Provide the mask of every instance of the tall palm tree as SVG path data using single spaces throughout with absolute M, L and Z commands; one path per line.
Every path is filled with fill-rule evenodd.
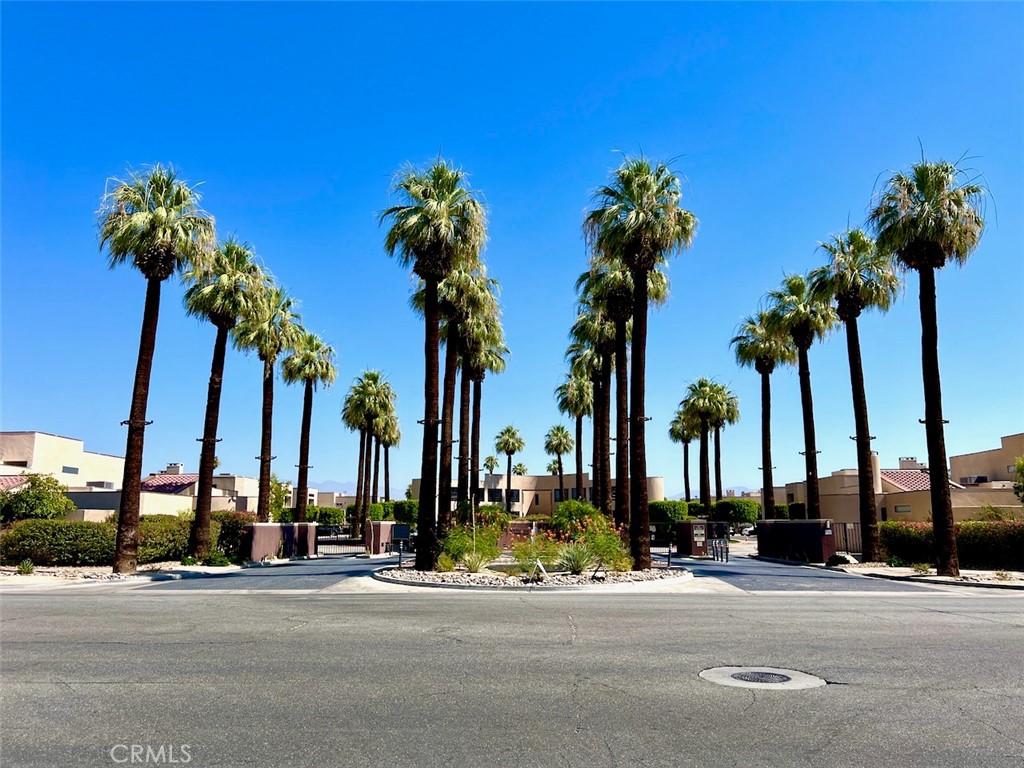
M 401 441 L 401 431 L 397 416 L 393 407 L 381 423 L 380 440 L 384 453 L 384 502 L 390 501 L 390 464 L 389 459 L 390 449 L 399 445 Z
M 491 474 L 495 473 L 499 466 L 499 461 L 494 455 L 489 455 L 482 462 L 484 468 Z
M 791 274 L 784 278 L 780 288 L 767 293 L 770 304 L 768 317 L 773 328 L 778 332 L 788 334 L 792 339 L 797 351 L 798 366 L 803 420 L 807 498 L 806 509 L 808 519 L 820 519 L 820 500 L 817 464 L 817 455 L 808 351 L 815 338 L 823 338 L 836 322 L 835 310 L 830 305 L 815 298 L 810 292 L 807 277 L 799 274 Z
M 694 421 L 681 406 L 677 410 L 669 426 L 668 435 L 673 442 L 681 443 L 683 447 L 683 468 L 684 494 L 685 500 L 689 503 L 691 496 L 689 474 L 689 444 L 695 439 L 699 439 L 699 424 Z
M 548 464 L 546 468 L 547 472 L 553 475 L 558 475 L 558 459 L 552 459 Z
M 767 313 L 763 311 L 756 315 L 744 318 L 731 342 L 739 365 L 747 367 L 753 366 L 761 378 L 762 489 L 762 506 L 765 519 L 773 518 L 775 506 L 771 440 L 771 397 L 770 376 L 778 365 L 793 365 L 796 361 L 796 350 L 789 335 L 777 331 Z
M 721 409 L 711 423 L 714 433 L 714 453 L 716 502 L 722 500 L 721 445 L 721 430 L 727 425 L 735 424 L 740 418 L 738 399 L 734 393 L 723 385 L 719 384 L 721 404 Z
M 309 439 L 310 435 L 313 395 L 318 383 L 328 388 L 334 381 L 337 374 L 334 360 L 335 356 L 334 349 L 325 343 L 315 333 L 305 332 L 299 337 L 291 354 L 283 360 L 282 367 L 283 378 L 286 383 L 302 383 L 304 387 L 303 409 L 301 423 L 295 518 L 296 522 L 305 522 L 308 502 Z
M 959 576 L 959 567 L 947 472 L 938 352 L 935 272 L 951 261 L 962 267 L 979 244 L 985 225 L 981 205 L 985 188 L 955 164 L 942 161 L 932 163 L 923 160 L 911 167 L 909 174 L 898 172 L 891 176 L 870 214 L 869 221 L 875 231 L 878 251 L 893 257 L 900 266 L 917 272 L 920 280 L 920 310 L 922 329 L 922 370 L 925 406 L 925 424 L 929 461 L 933 477 L 930 487 L 932 513 L 937 554 L 937 570 L 940 575 Z
M 645 382 L 649 273 L 673 254 L 680 252 L 690 245 L 697 229 L 697 217 L 680 206 L 682 196 L 679 181 L 664 164 L 652 164 L 643 157 L 626 159 L 613 174 L 611 182 L 598 190 L 595 196 L 596 207 L 586 217 L 584 228 L 587 239 L 602 253 L 614 254 L 622 260 L 633 275 L 632 348 L 630 392 L 630 531 L 631 551 L 637 570 L 650 568 L 650 552 L 645 435 Z
M 583 418 L 592 415 L 594 398 L 593 385 L 589 378 L 577 372 L 566 372 L 565 380 L 554 390 L 559 412 L 574 417 L 575 421 L 576 498 L 581 500 L 585 499 L 583 475 Z
M 130 170 L 127 180 L 110 179 L 98 213 L 100 249 L 108 249 L 110 268 L 128 264 L 139 270 L 147 281 L 143 320 L 128 425 L 113 571 L 117 573 L 134 573 L 137 567 L 141 482 L 148 397 L 158 322 L 161 285 L 165 279 L 187 267 L 202 264 L 215 241 L 214 220 L 199 207 L 200 197 L 196 189 L 179 180 L 173 169 L 157 165 L 145 171 Z
M 712 514 L 711 502 L 709 458 L 709 436 L 713 423 L 719 419 L 725 407 L 723 400 L 723 387 L 715 380 L 702 377 L 688 385 L 685 397 L 680 404 L 684 420 L 699 425 L 700 450 L 699 455 L 699 498 L 703 514 Z
M 230 332 L 246 312 L 255 293 L 262 289 L 265 276 L 256 263 L 252 247 L 231 238 L 210 254 L 207 264 L 195 265 L 186 276 L 187 288 L 184 298 L 186 313 L 209 321 L 216 329 L 200 455 L 195 514 L 190 532 L 188 551 L 193 558 L 203 560 L 209 555 L 213 480 L 216 457 L 217 432 L 227 343 Z
M 357 474 L 356 523 L 365 536 L 371 494 L 371 458 L 375 436 L 380 430 L 379 424 L 388 421 L 393 412 L 395 395 L 392 387 L 380 371 L 368 370 L 354 380 L 343 407 L 343 420 L 350 429 L 358 430 L 360 434 L 359 468 Z
M 556 425 L 551 428 L 545 437 L 545 452 L 556 457 L 559 478 L 560 500 L 565 501 L 564 473 L 562 459 L 562 455 L 571 452 L 574 446 L 574 441 L 567 428 L 561 425 Z
M 515 453 L 522 452 L 525 448 L 525 442 L 516 428 L 512 425 L 508 425 L 500 431 L 495 440 L 495 452 L 506 454 L 507 458 L 506 513 L 511 513 L 511 478 L 513 473 L 512 458 Z
M 513 466 L 512 471 L 514 475 L 519 476 L 524 476 L 528 474 L 528 469 L 526 465 L 522 463 L 518 463 Z
M 242 318 L 233 330 L 235 346 L 243 350 L 254 350 L 263 365 L 263 382 L 260 463 L 258 487 L 257 519 L 267 523 L 270 519 L 272 428 L 275 370 L 279 356 L 294 347 L 303 332 L 299 322 L 295 300 L 289 297 L 282 288 L 272 284 L 267 284 L 254 297 Z
M 465 357 L 463 367 L 463 376 L 467 375 L 471 382 L 472 391 L 469 470 L 467 489 L 474 511 L 477 505 L 480 487 L 479 473 L 480 469 L 480 441 L 483 382 L 487 374 L 501 374 L 505 369 L 505 358 L 510 353 L 505 343 L 499 312 L 495 303 L 493 311 L 484 313 L 474 319 L 467 329 Z
M 438 409 L 438 358 L 439 334 L 438 285 L 450 271 L 459 254 L 480 252 L 486 236 L 486 218 L 483 205 L 469 190 L 465 172 L 439 158 L 433 165 L 423 171 L 408 167 L 399 172 L 391 190 L 402 202 L 385 210 L 380 217 L 381 223 L 389 220 L 390 226 L 385 237 L 385 250 L 424 280 L 424 307 L 425 329 L 424 352 L 424 412 L 416 569 L 433 571 L 439 551 L 437 535 Z
M 862 555 L 867 562 L 876 562 L 881 558 L 876 502 L 871 467 L 871 439 L 859 337 L 858 318 L 864 309 L 888 310 L 898 295 L 900 282 L 889 257 L 878 252 L 872 239 L 860 229 L 852 229 L 833 237 L 819 246 L 829 254 L 829 263 L 810 272 L 809 279 L 812 296 L 823 302 L 835 302 L 838 318 L 845 324 L 853 403 L 858 470 L 859 502 L 863 550 Z

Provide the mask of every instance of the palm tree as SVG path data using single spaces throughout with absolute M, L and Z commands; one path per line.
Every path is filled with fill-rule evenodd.
M 683 444 L 683 472 L 685 501 L 689 502 L 691 498 L 689 475 L 689 444 L 695 439 L 699 439 L 699 424 L 689 417 L 685 410 L 680 406 L 669 425 L 668 436 L 674 442 Z
M 765 519 L 773 518 L 775 506 L 771 446 L 771 399 L 770 376 L 778 365 L 793 365 L 796 361 L 796 350 L 789 335 L 777 332 L 768 313 L 761 311 L 757 315 L 744 318 L 731 342 L 739 365 L 748 367 L 752 365 L 761 377 L 762 490 L 762 506 Z
M 390 470 L 389 457 L 390 449 L 399 445 L 401 441 L 401 431 L 397 416 L 393 408 L 381 422 L 380 433 L 380 443 L 383 447 L 384 455 L 384 502 L 390 501 Z
M 275 367 L 278 359 L 283 352 L 293 349 L 303 332 L 299 322 L 295 301 L 287 295 L 283 289 L 272 284 L 266 284 L 263 289 L 256 293 L 245 314 L 233 330 L 235 346 L 243 350 L 254 350 L 263 365 L 262 422 L 257 512 L 257 519 L 263 523 L 270 520 L 272 429 Z
M 525 448 L 525 442 L 518 431 L 514 426 L 508 425 L 500 431 L 495 440 L 495 452 L 507 454 L 506 509 L 506 513 L 511 513 L 511 478 L 513 473 L 512 456 L 516 453 L 522 452 Z
M 556 457 L 559 480 L 560 500 L 565 501 L 564 475 L 562 459 L 562 455 L 571 452 L 574 446 L 574 441 L 567 428 L 561 425 L 556 425 L 550 429 L 545 438 L 545 452 Z
M 711 422 L 711 426 L 714 430 L 714 441 L 715 447 L 714 451 L 716 502 L 722 500 L 721 448 L 720 446 L 721 430 L 727 425 L 735 424 L 740 418 L 738 399 L 733 392 L 723 385 L 717 384 L 720 390 L 721 410 Z
M 697 218 L 682 207 L 679 181 L 664 164 L 653 165 L 643 157 L 626 159 L 613 174 L 611 183 L 599 189 L 595 196 L 596 208 L 587 215 L 584 228 L 587 239 L 601 252 L 618 256 L 633 275 L 632 343 L 629 446 L 630 454 L 630 530 L 631 550 L 637 570 L 650 568 L 649 523 L 645 438 L 645 380 L 649 273 L 672 254 L 680 252 L 690 245 L 697 229 Z
M 519 476 L 524 476 L 528 474 L 528 469 L 524 463 L 518 463 L 513 466 L 512 471 L 514 475 Z
M 809 276 L 811 294 L 818 300 L 835 304 L 838 317 L 845 324 L 853 403 L 858 470 L 859 496 L 863 557 L 867 562 L 876 562 L 881 558 L 875 493 L 871 468 L 871 437 L 859 338 L 858 317 L 864 309 L 876 308 L 883 312 L 888 310 L 898 295 L 900 283 L 889 257 L 878 252 L 872 239 L 860 229 L 851 229 L 819 245 L 830 255 L 829 263 L 812 271 Z
M 557 459 L 552 459 L 548 464 L 546 468 L 547 472 L 553 475 L 558 475 L 559 468 Z
M 725 406 L 723 402 L 723 387 L 714 380 L 703 377 L 688 385 L 685 398 L 679 403 L 683 413 L 683 419 L 699 426 L 700 449 L 699 454 L 699 500 L 704 514 L 711 514 L 710 474 L 709 463 L 709 436 L 712 424 L 720 418 Z
M 791 274 L 784 278 L 780 288 L 768 293 L 770 305 L 768 317 L 774 332 L 788 334 L 793 340 L 797 353 L 804 435 L 807 499 L 806 510 L 808 519 L 820 519 L 820 500 L 817 467 L 817 457 L 808 351 L 815 338 L 823 338 L 836 322 L 835 310 L 828 304 L 816 299 L 810 292 L 807 278 L 799 274 Z
M 353 381 L 343 407 L 343 420 L 348 428 L 360 432 L 359 468 L 357 474 L 356 524 L 365 535 L 370 500 L 371 470 L 371 457 L 375 437 L 381 430 L 380 423 L 387 423 L 393 413 L 395 397 L 394 390 L 379 370 L 367 370 Z
M 380 222 L 389 221 L 391 225 L 385 237 L 385 250 L 424 280 L 424 310 L 425 326 L 424 359 L 425 368 L 423 432 L 416 568 L 420 570 L 434 570 L 439 552 L 436 497 L 438 464 L 438 359 L 439 335 L 438 285 L 450 271 L 458 255 L 479 252 L 485 239 L 486 219 L 483 205 L 469 191 L 465 173 L 439 158 L 432 166 L 422 171 L 407 167 L 399 172 L 391 190 L 401 198 L 401 204 L 389 208 L 380 215 Z
M 483 461 L 483 465 L 486 470 L 491 474 L 495 473 L 499 466 L 499 461 L 494 455 L 488 455 Z
M 929 462 L 933 477 L 930 487 L 932 513 L 937 554 L 937 571 L 940 575 L 959 576 L 959 567 L 947 472 L 938 352 L 938 336 L 936 307 L 935 272 L 951 261 L 962 266 L 979 244 L 984 228 L 981 204 L 984 189 L 956 165 L 942 161 L 931 163 L 923 160 L 912 166 L 909 174 L 895 173 L 888 181 L 869 217 L 876 234 L 877 249 L 882 253 L 893 257 L 900 266 L 917 272 L 920 279 L 920 309 L 922 329 L 922 367 L 925 407 L 925 423 Z
M 304 383 L 304 397 L 301 423 L 295 518 L 296 522 L 305 522 L 308 500 L 309 441 L 310 434 L 313 394 L 318 383 L 328 387 L 334 382 L 337 373 L 334 361 L 334 349 L 325 343 L 314 333 L 306 332 L 299 337 L 293 351 L 282 363 L 283 380 L 287 383 Z
M 216 458 L 215 454 L 225 359 L 229 333 L 248 310 L 253 295 L 262 288 L 265 277 L 257 264 L 251 247 L 231 238 L 210 254 L 209 263 L 195 266 L 185 277 L 189 285 L 184 297 L 186 313 L 210 321 L 216 331 L 200 455 L 195 514 L 191 528 L 188 549 L 189 555 L 203 561 L 209 555 L 213 480 Z
M 592 415 L 594 400 L 593 384 L 589 378 L 577 372 L 569 371 L 565 377 L 565 381 L 556 388 L 555 395 L 559 412 L 575 418 L 576 499 L 585 500 L 585 493 L 583 477 L 583 456 L 582 452 L 583 432 L 583 418 Z
M 116 574 L 136 572 L 143 454 L 149 388 L 158 324 L 161 284 L 172 275 L 189 266 L 202 265 L 215 241 L 214 220 L 199 207 L 200 197 L 196 189 L 179 180 L 173 169 L 157 165 L 147 171 L 130 171 L 127 180 L 110 179 L 98 213 L 100 249 L 108 248 L 110 268 L 129 264 L 139 270 L 147 281 L 146 295 L 131 406 L 129 414 L 125 458 L 113 570 Z

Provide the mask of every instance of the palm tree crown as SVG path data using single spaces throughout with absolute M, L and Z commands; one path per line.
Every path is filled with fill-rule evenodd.
M 517 429 L 514 426 L 510 425 L 502 429 L 495 439 L 495 450 L 500 453 L 503 453 L 509 456 L 521 452 L 525 449 L 525 442 Z
M 800 274 L 789 274 L 783 280 L 780 288 L 769 292 L 768 296 L 771 306 L 768 316 L 775 330 L 790 334 L 798 348 L 808 349 L 815 338 L 823 338 L 836 323 L 836 314 L 832 306 L 811 295 L 807 277 Z
M 287 295 L 283 288 L 269 283 L 261 290 L 256 292 L 244 316 L 234 329 L 234 340 L 237 347 L 243 350 L 254 350 L 261 361 L 273 365 L 282 352 L 293 347 L 300 337 L 302 330 L 299 324 L 300 318 L 296 311 L 297 305 L 296 301 Z
M 834 235 L 819 247 L 831 256 L 829 263 L 813 270 L 808 276 L 809 287 L 812 298 L 825 303 L 835 300 L 838 317 L 844 321 L 857 317 L 864 308 L 877 308 L 883 311 L 888 310 L 898 295 L 900 282 L 892 267 L 891 259 L 877 250 L 874 241 L 861 229 L 852 229 L 840 234 Z
M 526 465 L 522 463 L 518 463 L 512 466 L 512 473 L 517 476 L 524 476 L 528 473 L 528 469 Z
M 187 314 L 207 319 L 217 327 L 230 329 L 249 311 L 255 296 L 263 286 L 266 278 L 256 262 L 252 247 L 231 237 L 210 254 L 203 264 L 196 264 L 188 272 L 185 279 L 189 286 L 185 291 L 184 301 Z
M 201 264 L 214 241 L 214 219 L 199 207 L 200 196 L 196 188 L 178 180 L 175 170 L 158 164 L 147 171 L 129 171 L 128 180 L 111 179 L 100 207 L 100 248 L 108 247 L 111 268 L 130 261 L 147 278 L 164 280 L 184 267 Z
M 334 349 L 323 341 L 317 334 L 310 332 L 303 332 L 297 340 L 289 356 L 282 361 L 282 373 L 284 381 L 288 383 L 311 382 L 314 388 L 319 384 L 329 387 L 334 382 L 337 373 L 334 360 L 335 356 Z
M 739 325 L 737 334 L 730 342 L 735 349 L 736 360 L 742 367 L 754 367 L 758 373 L 772 373 L 777 365 L 791 365 L 796 363 L 796 351 L 789 335 L 781 333 L 768 312 L 762 311 L 755 315 L 745 317 Z
M 496 456 L 490 455 L 485 458 L 482 463 L 484 467 L 488 472 L 493 474 L 499 466 L 499 462 Z

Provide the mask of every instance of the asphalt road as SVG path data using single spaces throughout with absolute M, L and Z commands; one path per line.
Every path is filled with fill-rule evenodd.
M 191 768 L 210 766 L 679 766 L 897 766 L 1019 768 L 1024 762 L 1024 602 L 1018 594 L 885 591 L 863 594 L 510 594 L 425 591 L 417 594 L 251 593 L 106 585 L 33 593 L 10 590 L 2 596 L 0 666 L 3 767 L 111 766 L 130 756 L 130 745 L 165 747 L 182 764 L 185 744 Z M 830 685 L 803 691 L 760 691 L 722 687 L 697 677 L 708 666 L 750 664 L 796 669 L 825 678 Z

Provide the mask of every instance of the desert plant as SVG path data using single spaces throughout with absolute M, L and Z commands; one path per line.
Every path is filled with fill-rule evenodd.
M 30 575 L 35 571 L 35 567 L 31 559 L 25 558 L 17 565 L 17 572 L 22 575 Z
M 443 552 L 438 556 L 436 570 L 439 572 L 453 572 L 456 568 L 456 561 L 447 553 Z
M 587 519 L 605 518 L 594 506 L 584 501 L 568 500 L 560 503 L 556 506 L 551 518 L 551 526 L 559 536 L 572 536 L 574 531 L 579 529 Z
M 915 575 L 928 575 L 931 570 L 930 564 L 926 563 L 914 563 L 911 567 Z
M 468 552 L 464 554 L 460 561 L 462 565 L 468 573 L 479 573 L 493 559 L 480 551 Z
M 553 565 L 559 558 L 559 546 L 553 537 L 547 534 L 540 534 L 536 536 L 525 538 L 514 543 L 512 547 L 512 554 L 522 571 L 529 571 L 538 560 L 546 567 Z
M 579 575 L 585 570 L 594 566 L 596 561 L 594 554 L 586 544 L 577 542 L 570 542 L 562 546 L 559 555 L 558 566 L 574 575 Z

